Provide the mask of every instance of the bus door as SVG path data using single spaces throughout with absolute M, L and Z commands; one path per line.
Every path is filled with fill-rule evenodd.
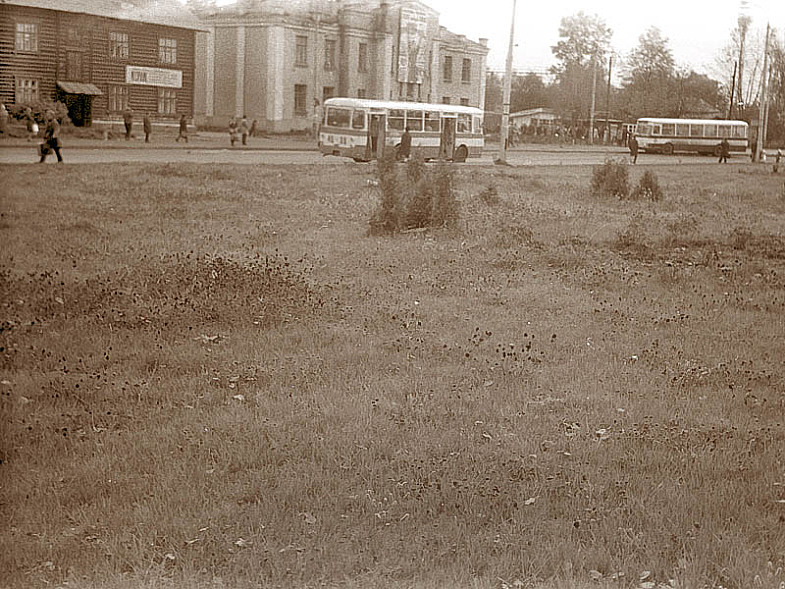
M 452 159 L 454 154 L 457 116 L 452 115 L 445 115 L 442 119 L 442 129 L 440 139 L 440 144 L 439 155 L 440 159 Z
M 368 130 L 366 148 L 366 155 L 367 159 L 377 158 L 381 156 L 384 150 L 386 131 L 386 113 L 381 111 L 375 112 L 369 112 Z

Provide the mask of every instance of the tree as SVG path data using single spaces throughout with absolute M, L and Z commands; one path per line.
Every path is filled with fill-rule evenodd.
M 672 115 L 676 109 L 673 100 L 676 83 L 675 70 L 675 62 L 667 38 L 663 37 L 659 29 L 652 27 L 639 37 L 639 44 L 628 56 L 624 70 L 624 103 L 627 111 L 636 116 L 661 116 Z
M 563 18 L 560 23 L 559 32 L 560 40 L 552 48 L 552 52 L 559 62 L 553 69 L 559 90 L 559 98 L 556 106 L 560 111 L 564 120 L 571 119 L 573 126 L 579 125 L 581 120 L 585 120 L 588 116 L 593 79 L 602 80 L 605 76 L 603 64 L 610 45 L 612 30 L 596 15 L 586 15 L 583 11 L 575 15 Z
M 534 73 L 526 73 L 528 74 L 514 76 L 512 80 L 511 99 L 511 112 L 515 112 L 526 109 L 550 106 L 550 98 L 547 86 L 545 85 L 540 76 Z

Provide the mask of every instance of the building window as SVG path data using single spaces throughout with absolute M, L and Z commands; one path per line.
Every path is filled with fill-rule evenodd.
M 335 96 L 335 88 L 333 87 L 323 87 L 323 94 L 322 103 L 326 100 Z
M 469 99 L 467 98 L 461 98 L 460 101 L 460 105 L 465 106 L 469 106 Z
M 471 81 L 471 58 L 464 58 L 462 62 L 462 68 L 461 79 L 463 83 L 467 83 Z
M 298 67 L 308 67 L 308 37 L 299 35 L 296 38 L 295 65 Z
M 366 89 L 362 88 L 359 88 L 357 91 L 357 98 L 359 98 L 363 99 L 367 97 L 366 93 Z
M 129 105 L 129 87 L 122 85 L 110 85 L 108 89 L 108 110 L 111 112 L 121 112 L 127 110 Z
M 176 114 L 177 108 L 177 94 L 175 90 L 166 88 L 158 88 L 158 114 L 171 115 Z
M 451 102 L 451 98 L 449 97 L 442 97 L 442 104 L 450 104 Z
M 177 64 L 177 40 L 169 38 L 159 38 L 158 48 L 159 58 L 159 62 L 165 64 Z
M 25 52 L 38 52 L 38 25 L 35 23 L 24 23 L 18 22 L 16 23 L 15 44 L 15 50 Z
M 113 59 L 119 59 L 124 60 L 129 58 L 129 37 L 127 33 L 117 32 L 110 32 L 110 57 Z M 164 40 L 162 38 L 159 42 L 159 48 L 160 46 L 160 42 Z
M 75 46 L 82 46 L 82 39 L 83 35 L 81 31 L 76 27 L 68 27 L 66 35 L 66 41 L 68 45 Z
M 325 48 L 324 69 L 328 71 L 334 70 L 336 66 L 336 41 L 331 39 L 325 39 Z
M 368 44 L 361 42 L 358 47 L 358 72 L 362 73 L 366 73 L 368 70 Z
M 36 80 L 17 78 L 16 81 L 16 85 L 15 100 L 16 104 L 30 104 L 39 100 L 39 90 L 38 81 Z
M 307 85 L 296 84 L 294 87 L 294 112 L 295 116 L 307 116 L 307 103 L 306 99 L 307 93 Z
M 82 81 L 84 77 L 84 57 L 82 51 L 66 51 L 66 79 L 73 81 Z
M 445 56 L 443 64 L 444 64 L 443 71 L 443 82 L 452 82 L 452 75 L 453 63 L 452 56 Z

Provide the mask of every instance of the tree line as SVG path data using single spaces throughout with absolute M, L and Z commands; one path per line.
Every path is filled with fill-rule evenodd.
M 611 48 L 612 31 L 599 16 L 580 12 L 561 19 L 558 42 L 552 48 L 556 62 L 547 81 L 535 73 L 513 75 L 510 112 L 542 107 L 554 109 L 565 127 L 585 127 L 590 119 L 594 95 L 595 128 L 603 132 L 605 118 L 631 124 L 640 117 L 707 118 L 738 118 L 754 124 L 758 120 L 761 92 L 763 41 L 749 36 L 750 17 L 740 17 L 710 76 L 676 64 L 668 40 L 657 27 L 651 27 L 640 35 L 637 46 L 625 56 L 616 55 Z M 773 33 L 769 51 L 770 62 L 768 145 L 785 145 L 785 47 L 777 35 Z M 496 118 L 493 114 L 502 112 L 503 75 L 489 71 L 486 82 L 487 127 L 493 128 Z M 619 83 L 609 83 L 610 71 Z M 734 93 L 731 109 L 731 89 Z

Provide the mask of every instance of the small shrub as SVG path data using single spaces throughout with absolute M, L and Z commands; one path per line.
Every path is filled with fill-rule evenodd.
M 453 170 L 448 164 L 440 164 L 432 168 L 426 167 L 423 159 L 416 155 L 409 159 L 403 174 L 395 158 L 394 153 L 386 153 L 377 162 L 381 199 L 377 208 L 369 222 L 371 235 L 389 234 L 410 229 L 450 226 L 458 219 L 458 205 L 453 188 Z
M 645 220 L 638 212 L 631 217 L 626 228 L 617 235 L 616 242 L 616 246 L 621 249 L 632 250 L 643 250 L 647 249 L 646 240 Z
M 491 184 L 484 189 L 479 193 L 479 197 L 485 204 L 490 205 L 495 205 L 499 203 L 500 199 L 498 195 L 498 191 L 495 185 Z
M 620 198 L 626 198 L 629 194 L 629 183 L 628 166 L 621 161 L 609 159 L 600 166 L 595 167 L 591 182 L 591 195 L 603 197 L 610 196 Z
M 632 199 L 641 200 L 659 201 L 663 199 L 664 194 L 660 186 L 656 175 L 652 171 L 646 170 L 630 196 Z

